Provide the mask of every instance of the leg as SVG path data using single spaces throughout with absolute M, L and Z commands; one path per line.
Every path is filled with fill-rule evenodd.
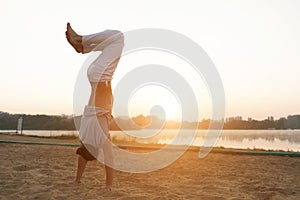
M 82 156 L 78 156 L 78 162 L 77 173 L 76 178 L 74 182 L 75 184 L 79 184 L 82 176 L 84 172 L 87 162 Z
M 97 82 L 105 80 L 111 80 L 114 73 L 118 64 L 120 58 L 122 54 L 122 51 L 124 46 L 124 42 L 122 38 L 118 39 L 120 40 L 116 40 L 111 43 L 103 49 L 102 53 L 91 63 L 87 72 L 89 81 L 92 82 Z M 99 48 L 97 47 L 102 47 L 102 44 L 96 47 L 97 50 Z
M 88 53 L 92 51 L 103 51 L 105 47 L 106 47 L 111 43 L 116 40 L 120 40 L 121 38 L 123 41 L 123 35 L 120 31 L 114 30 L 105 30 L 105 31 L 93 34 L 87 35 L 83 35 L 82 38 L 83 53 Z
M 98 116 L 98 121 L 103 131 L 106 136 L 106 139 L 103 145 L 104 161 L 106 173 L 106 186 L 101 190 L 104 192 L 110 191 L 113 183 L 113 160 L 112 147 L 109 134 L 109 123 L 110 119 L 107 118 L 109 117 L 104 116 L 100 116 L 99 118 Z
M 68 41 L 75 50 L 79 53 L 88 53 L 92 51 L 101 51 L 111 42 L 115 40 L 119 40 L 122 39 L 123 41 L 123 35 L 120 31 L 114 30 L 105 30 L 105 31 L 93 34 L 81 36 L 74 31 L 71 26 L 70 23 L 67 23 L 67 27 L 66 36 Z

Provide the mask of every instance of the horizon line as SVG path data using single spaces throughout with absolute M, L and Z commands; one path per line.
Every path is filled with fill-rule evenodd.
M 21 113 L 13 113 L 2 111 L 0 111 L 0 115 L 2 113 L 6 113 L 12 115 L 37 115 L 55 116 L 60 117 L 69 117 L 71 118 L 80 116 L 82 115 L 68 114 L 63 113 L 59 114 L 39 114 Z M 247 116 L 249 117 L 243 117 L 240 115 L 234 115 L 236 116 L 230 115 L 232 116 L 223 116 L 225 117 L 221 120 L 224 120 L 224 122 L 231 120 L 238 120 L 245 121 L 254 120 L 258 120 L 253 117 Z M 124 118 L 131 119 L 135 117 L 141 116 L 146 117 L 154 117 L 154 116 L 160 119 L 161 120 L 165 120 L 163 119 L 161 119 L 159 116 L 155 115 L 149 115 L 140 114 L 130 117 L 122 115 L 115 115 L 114 118 Z M 263 120 L 267 119 L 278 120 L 282 118 L 286 118 L 290 116 L 300 116 L 300 113 L 296 113 L 298 114 L 289 114 L 285 116 L 281 116 L 281 117 L 275 119 L 275 117 L 271 115 L 266 116 Z M 179 122 L 178 120 L 174 119 L 166 119 L 166 121 L 174 121 Z M 204 120 L 212 120 L 211 118 L 207 118 L 203 117 L 204 118 L 200 119 L 201 121 Z M 216 121 L 221 121 L 220 119 L 218 120 L 213 120 Z M 191 121 L 189 120 L 182 120 L 185 121 Z M 195 122 L 195 120 L 192 120 L 192 122 Z

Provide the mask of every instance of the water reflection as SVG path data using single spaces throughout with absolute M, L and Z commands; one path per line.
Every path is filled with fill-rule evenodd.
M 269 142 L 274 142 L 275 140 L 288 141 L 292 143 L 300 143 L 300 130 L 223 130 L 221 136 L 222 140 L 241 141 L 247 139 L 250 141 L 261 139 L 265 140 Z
M 300 130 L 222 130 L 221 134 L 218 141 L 214 146 L 220 146 L 228 148 L 233 148 L 252 149 L 256 148 L 270 150 L 300 151 Z M 192 144 L 190 144 L 191 139 L 189 136 L 189 132 L 194 130 L 182 130 L 178 136 L 178 130 L 164 130 L 159 132 L 153 137 L 147 137 L 158 130 L 134 130 L 125 132 L 119 131 L 111 131 L 112 139 L 115 141 L 126 142 L 134 144 L 168 144 L 172 143 L 178 145 L 185 145 L 202 146 L 207 135 L 207 130 L 197 130 L 195 134 L 194 140 Z M 70 135 L 78 135 L 77 131 L 32 131 L 26 130 L 22 132 L 25 135 L 51 136 Z
M 296 151 L 300 151 L 300 130 L 224 130 L 216 146 L 221 146 L 233 148 L 254 149 L 259 148 L 257 149 L 273 150 Z
M 294 151 L 300 151 L 300 130 L 223 130 L 218 141 L 214 146 L 220 146 L 228 148 L 255 149 L 275 150 Z M 115 140 L 131 142 L 142 144 L 169 144 L 171 143 L 179 145 L 185 145 L 202 146 L 207 135 L 207 130 L 198 130 L 195 135 L 194 140 L 192 144 L 190 144 L 190 139 L 187 134 L 189 130 L 183 130 L 177 138 L 176 135 L 178 134 L 177 130 L 166 130 L 162 131 L 153 137 L 145 139 L 129 136 L 134 134 L 137 137 L 140 133 L 141 137 L 149 133 L 146 132 L 152 130 L 140 131 L 134 130 L 137 132 L 133 133 L 127 134 L 120 131 L 114 131 L 112 135 Z

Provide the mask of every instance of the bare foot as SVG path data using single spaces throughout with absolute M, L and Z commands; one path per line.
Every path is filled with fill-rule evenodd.
M 78 35 L 72 28 L 68 22 L 67 26 L 66 37 L 71 46 L 75 49 L 77 53 L 82 53 L 83 49 L 81 42 L 82 40 L 82 36 Z
M 70 23 L 67 23 L 67 32 L 69 35 L 71 37 L 75 40 L 81 43 L 82 36 L 81 36 L 75 32 L 73 28 L 71 27 Z
M 72 183 L 71 181 L 70 184 L 75 185 L 76 185 L 76 186 L 81 184 L 81 181 L 76 181 L 75 179 Z
M 100 189 L 101 194 L 102 193 L 106 193 L 111 191 L 113 189 L 111 187 L 107 186 L 106 186 Z

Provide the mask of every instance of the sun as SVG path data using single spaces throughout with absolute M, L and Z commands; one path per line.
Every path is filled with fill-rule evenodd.
M 175 97 L 169 94 L 164 96 L 163 97 L 161 105 L 164 110 L 166 115 L 166 119 L 171 120 L 176 120 L 180 119 L 181 115 L 180 103 L 179 103 Z
M 153 110 L 153 108 L 157 108 L 158 105 L 161 109 L 158 110 L 158 112 L 154 112 L 154 115 L 164 120 L 179 120 L 181 117 L 181 108 L 180 103 L 175 95 L 170 91 L 168 89 L 158 85 L 150 85 L 142 88 L 137 91 L 132 95 L 128 105 L 128 109 L 130 116 L 134 116 L 141 115 L 149 116 Z

